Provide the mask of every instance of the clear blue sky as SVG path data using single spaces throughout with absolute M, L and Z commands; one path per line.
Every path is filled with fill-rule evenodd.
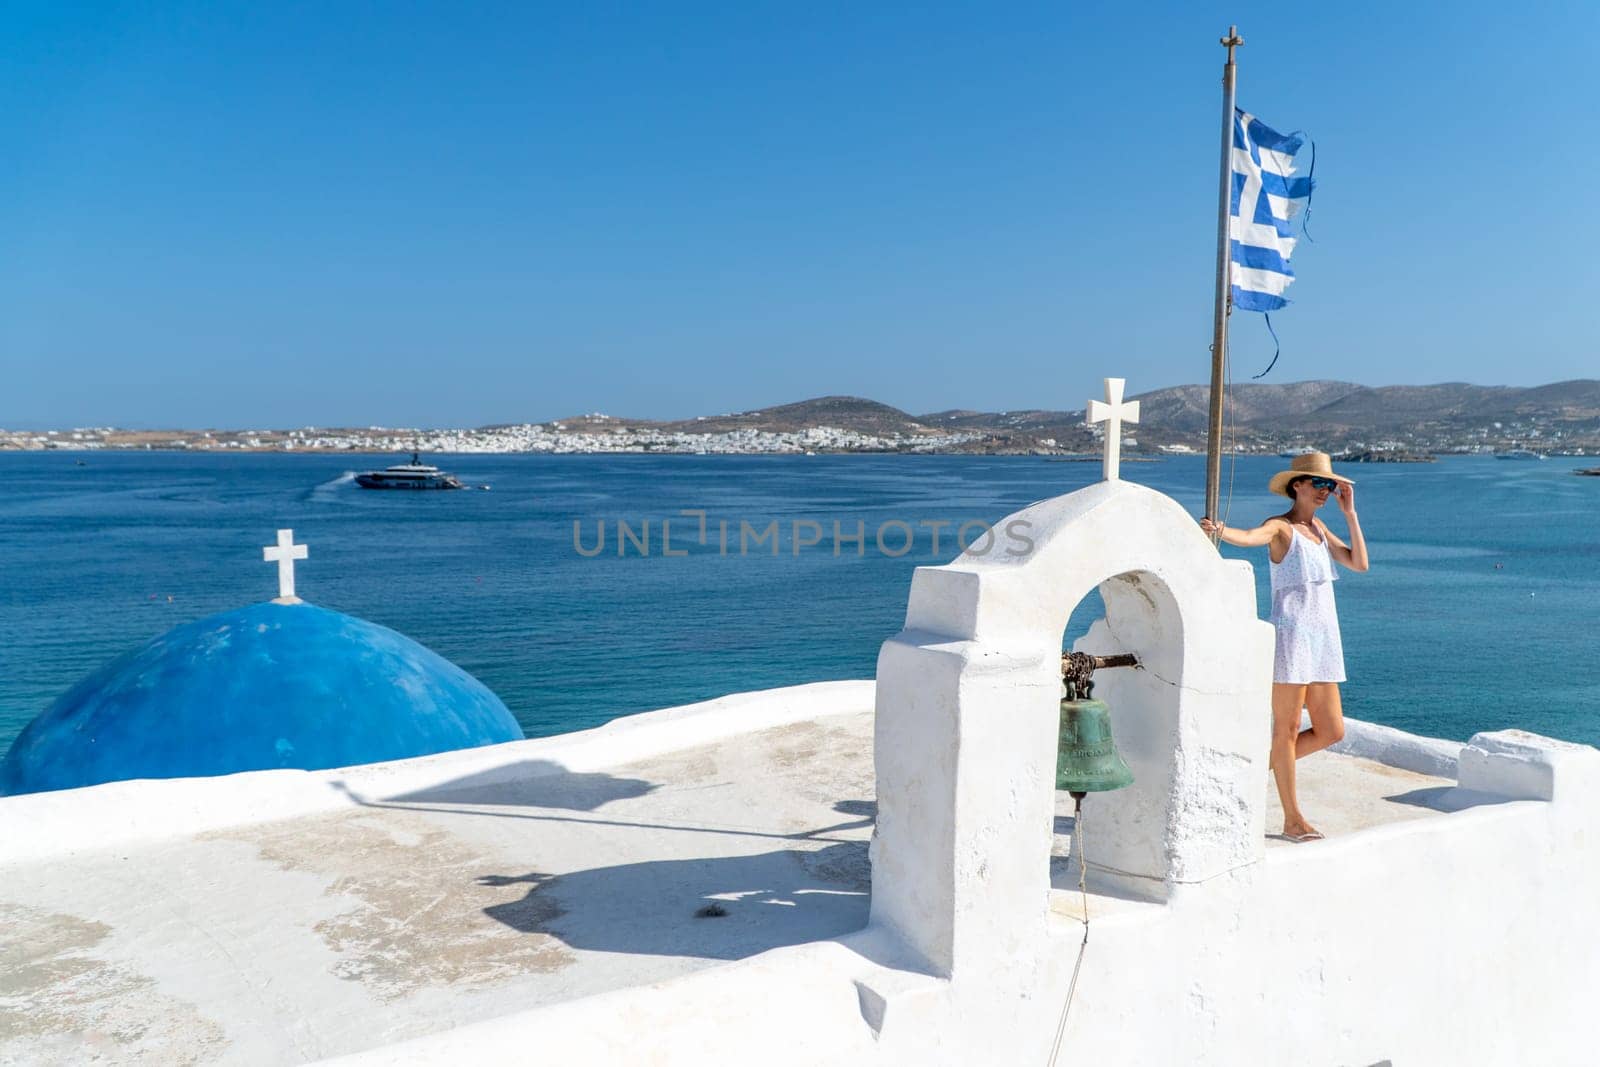
M 1316 138 L 1318 191 L 1290 307 L 1274 318 L 1286 350 L 1270 381 L 1334 377 L 1376 384 L 1442 381 L 1525 384 L 1600 374 L 1600 284 L 1591 186 L 1600 167 L 1600 5 L 1121 4 L 1055 3 L 324 3 L 10 4 L 0 45 L 0 426 L 456 425 L 549 418 L 589 410 L 662 418 L 752 408 L 833 392 L 868 396 L 907 409 L 1079 407 L 1105 374 L 1125 374 L 1134 392 L 1207 376 L 1222 30 L 1237 21 L 1242 33 L 1240 104 L 1282 130 L 1301 128 Z M 1258 316 L 1239 314 L 1233 336 L 1239 376 L 1259 371 L 1272 350 Z

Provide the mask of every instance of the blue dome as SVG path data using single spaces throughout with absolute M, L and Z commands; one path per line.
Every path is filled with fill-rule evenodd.
M 465 671 L 394 630 L 309 604 L 267 602 L 184 624 L 89 675 L 26 726 L 0 765 L 0 795 L 56 790 L 127 779 L 207 776 L 274 768 L 324 769 L 410 757 L 522 739 L 522 731 L 502 701 Z

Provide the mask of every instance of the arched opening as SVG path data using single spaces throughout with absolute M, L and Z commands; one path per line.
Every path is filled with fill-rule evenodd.
M 1093 697 L 1108 706 L 1118 749 L 1134 774 L 1134 785 L 1116 791 L 1091 793 L 1084 799 L 1082 840 L 1070 794 L 1056 790 L 1049 865 L 1052 912 L 1079 915 L 1079 876 L 1084 873 L 1090 894 L 1148 900 L 1165 900 L 1170 886 L 1151 872 L 1149 835 L 1170 821 L 1165 805 L 1171 791 L 1172 754 L 1178 747 L 1179 688 L 1168 680 L 1182 675 L 1183 619 L 1170 587 L 1151 571 L 1128 571 L 1105 578 L 1069 612 L 1062 649 L 1105 657 L 1132 654 L 1139 666 L 1103 668 L 1093 675 Z M 1087 872 L 1080 871 L 1081 844 L 1090 840 Z M 1098 616 L 1085 624 L 1082 608 L 1098 609 Z

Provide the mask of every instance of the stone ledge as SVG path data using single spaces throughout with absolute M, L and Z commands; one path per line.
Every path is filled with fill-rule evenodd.
M 1368 759 L 1415 773 L 1452 778 L 1457 775 L 1461 743 L 1414 734 L 1392 727 L 1346 717 L 1345 722 L 1346 732 L 1342 741 L 1331 747 L 1330 751 Z M 1309 715 L 1302 713 L 1302 729 L 1310 727 Z
M 1503 730 L 1475 734 L 1461 752 L 1458 767 L 1458 781 L 1462 788 L 1511 798 L 1550 801 L 1572 789 L 1593 788 L 1600 780 L 1600 750 L 1518 730 Z

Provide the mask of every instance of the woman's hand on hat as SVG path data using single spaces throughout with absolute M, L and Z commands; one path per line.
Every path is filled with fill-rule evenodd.
M 1353 513 L 1355 509 L 1354 500 L 1354 488 L 1352 483 L 1346 482 L 1341 482 L 1335 492 L 1339 507 L 1344 514 L 1348 515 Z

